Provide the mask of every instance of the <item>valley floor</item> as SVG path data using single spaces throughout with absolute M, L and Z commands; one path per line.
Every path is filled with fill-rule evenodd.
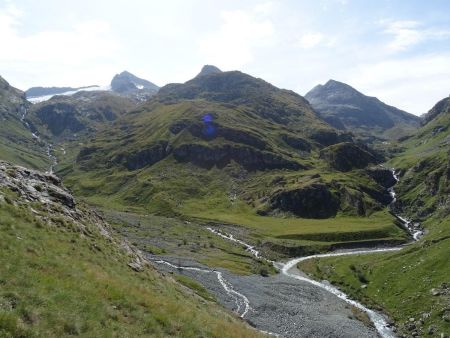
M 366 313 L 347 303 L 329 292 L 309 283 L 281 274 L 276 274 L 270 263 L 262 259 L 256 259 L 240 245 L 221 238 L 207 230 L 205 226 L 186 221 L 165 218 L 152 215 L 141 215 L 108 211 L 107 216 L 119 232 L 147 253 L 149 258 L 159 270 L 173 274 L 176 280 L 182 280 L 187 277 L 200 283 L 221 304 L 239 314 L 252 325 L 261 330 L 287 337 L 377 337 L 378 333 Z M 227 286 L 237 292 L 237 295 L 230 294 L 217 278 L 216 271 L 221 273 Z M 221 230 L 233 229 L 238 236 L 245 233 L 245 229 L 222 225 Z M 245 309 L 245 304 L 241 297 L 248 299 L 249 310 Z

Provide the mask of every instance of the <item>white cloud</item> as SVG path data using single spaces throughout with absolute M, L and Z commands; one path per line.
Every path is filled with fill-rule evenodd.
M 28 78 L 53 66 L 70 78 L 81 78 L 80 73 L 89 74 L 96 74 L 96 66 L 102 67 L 104 60 L 115 52 L 119 46 L 112 33 L 108 23 L 100 20 L 94 20 L 82 22 L 65 30 L 45 30 L 30 34 L 20 34 L 20 28 L 25 22 L 23 13 L 11 4 L 0 10 L 0 40 L 3 46 L 7 46 L 0 54 L 0 67 L 8 72 L 14 72 L 14 68 L 22 73 L 27 73 Z M 62 76 L 61 72 L 56 75 Z
M 432 54 L 422 55 L 406 59 L 400 59 L 388 60 L 372 64 L 364 64 L 355 68 L 344 81 L 348 82 L 366 94 L 376 96 L 387 103 L 417 115 L 425 113 L 439 100 L 450 94 L 450 54 Z
M 225 11 L 221 13 L 222 23 L 218 30 L 212 33 L 208 34 L 198 42 L 199 49 L 206 63 L 214 64 L 225 69 L 237 69 L 252 61 L 254 57 L 254 49 L 263 46 L 267 46 L 274 35 L 274 30 L 272 22 L 266 17 L 270 10 L 270 6 L 263 7 L 259 6 L 254 9 L 249 11 L 238 10 L 230 11 Z
M 381 23 L 384 27 L 384 33 L 394 36 L 392 40 L 388 45 L 388 49 L 394 52 L 404 51 L 405 50 L 424 41 L 432 39 L 440 39 L 450 37 L 450 31 L 446 30 L 428 29 L 423 28 L 423 26 L 420 22 L 409 20 L 401 20 L 397 21 L 381 21 Z
M 393 51 L 401 51 L 406 49 L 411 46 L 416 44 L 424 39 L 424 34 L 416 29 L 419 27 L 419 23 L 415 21 L 395 21 L 387 24 L 384 31 L 385 33 L 393 35 L 393 40 L 389 43 L 388 48 Z
M 303 34 L 298 40 L 299 46 L 305 49 L 310 49 L 315 47 L 322 43 L 324 40 L 324 36 L 322 33 L 316 32 L 310 32 Z

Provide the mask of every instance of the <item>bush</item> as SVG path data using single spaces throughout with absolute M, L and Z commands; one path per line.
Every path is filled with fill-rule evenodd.
M 269 276 L 269 272 L 267 268 L 265 267 L 261 267 L 263 268 L 260 268 L 259 274 L 264 277 L 268 277 Z
M 358 272 L 357 276 L 359 281 L 364 284 L 367 284 L 369 282 L 365 276 L 362 272 Z

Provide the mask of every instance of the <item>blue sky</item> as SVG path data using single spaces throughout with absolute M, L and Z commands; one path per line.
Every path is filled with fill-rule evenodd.
M 331 78 L 348 83 L 367 95 L 376 96 L 385 102 L 418 115 L 426 112 L 440 99 L 450 94 L 450 1 L 438 0 L 423 1 L 415 0 L 379 1 L 325 0 L 310 1 L 230 0 L 225 1 L 187 0 L 146 1 L 142 0 L 80 0 L 74 1 L 40 0 L 0 0 L 0 74 L 14 86 L 23 89 L 33 86 L 77 86 L 95 84 L 104 85 L 109 83 L 113 75 L 125 69 L 160 85 L 172 82 L 183 82 L 195 76 L 203 64 L 213 64 L 224 70 L 239 70 L 264 79 L 280 87 L 291 89 L 303 95 L 314 86 Z

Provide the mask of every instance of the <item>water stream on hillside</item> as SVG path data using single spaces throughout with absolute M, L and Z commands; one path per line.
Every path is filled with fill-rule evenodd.
M 54 170 L 53 172 L 54 167 L 58 164 L 57 157 L 54 155 L 53 144 L 52 144 L 41 139 L 37 132 L 33 132 L 29 124 L 25 119 L 27 115 L 28 111 L 27 108 L 22 106 L 20 109 L 21 114 L 20 119 L 20 120 L 23 124 L 30 132 L 33 138 L 37 140 L 39 142 L 43 143 L 46 149 L 46 154 L 50 161 L 50 165 L 48 170 L 47 171 L 48 173 L 53 174 Z
M 389 206 L 395 217 L 396 217 L 400 220 L 406 231 L 408 231 L 412 236 L 415 241 L 419 240 L 420 238 L 424 233 L 423 229 L 421 228 L 420 223 L 416 222 L 413 222 L 413 221 L 394 213 L 394 206 L 396 202 L 396 194 L 394 190 L 395 185 L 388 189 L 388 191 L 392 198 L 392 200 Z M 399 177 L 396 172 L 395 169 L 391 169 L 392 175 L 396 182 L 396 185 L 399 181 Z
M 243 241 L 236 238 L 231 234 L 228 234 L 213 228 L 209 227 L 207 229 L 216 235 L 242 246 L 252 255 L 256 258 L 264 260 L 273 264 L 285 276 L 311 284 L 333 294 L 347 303 L 365 312 L 373 323 L 379 334 L 384 338 L 394 338 L 396 337 L 385 315 L 370 309 L 358 302 L 352 299 L 342 291 L 327 282 L 320 282 L 301 274 L 297 267 L 299 263 L 310 259 L 341 256 L 367 254 L 398 251 L 404 247 L 402 246 L 387 248 L 379 248 L 359 250 L 352 250 L 294 258 L 285 263 L 281 262 L 275 262 L 264 257 L 260 253 L 255 247 Z M 247 297 L 236 291 L 231 284 L 224 279 L 221 271 L 203 269 L 192 267 L 179 266 L 163 260 L 154 260 L 155 263 L 168 265 L 173 268 L 183 270 L 183 269 L 197 271 L 203 273 L 216 273 L 219 282 L 230 297 L 234 299 L 236 306 L 235 310 L 243 319 L 251 308 Z M 402 223 L 403 227 L 409 232 L 416 242 L 423 235 L 423 231 L 418 224 L 396 214 L 394 214 Z M 392 198 L 390 206 L 392 213 L 396 197 L 394 187 L 390 187 L 388 190 Z M 392 173 L 396 183 L 399 179 L 393 168 Z M 280 335 L 268 332 L 263 332 L 272 335 L 278 336 Z

